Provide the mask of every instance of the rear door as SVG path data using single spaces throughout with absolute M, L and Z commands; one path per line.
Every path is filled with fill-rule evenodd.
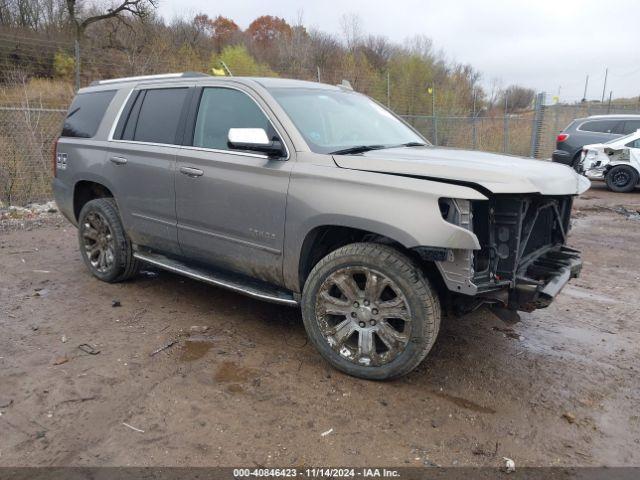
M 177 145 L 181 143 L 189 89 L 183 86 L 173 87 L 136 88 L 131 94 L 113 134 L 107 161 L 113 183 L 117 188 L 116 196 L 126 229 L 134 243 L 168 253 L 179 254 L 176 223 L 174 177 Z
M 184 255 L 220 268 L 278 284 L 282 282 L 282 254 L 287 193 L 292 162 L 289 158 L 273 159 L 261 154 L 229 149 L 227 142 L 229 128 L 264 128 L 272 139 L 276 135 L 285 143 L 289 140 L 282 137 L 276 129 L 276 119 L 268 112 L 268 107 L 253 92 L 240 86 L 231 88 L 225 85 L 196 88 L 192 102 L 192 125 L 185 137 L 185 144 L 177 154 L 177 170 L 175 179 L 178 238 Z

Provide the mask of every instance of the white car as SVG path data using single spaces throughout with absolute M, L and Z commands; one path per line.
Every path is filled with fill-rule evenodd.
M 636 132 L 605 143 L 585 145 L 581 155 L 580 172 L 590 179 L 598 179 L 605 180 L 607 187 L 614 192 L 632 192 L 640 180 L 640 129 Z

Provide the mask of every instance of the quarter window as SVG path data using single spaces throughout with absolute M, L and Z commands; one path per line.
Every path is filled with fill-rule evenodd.
M 637 139 L 633 141 L 626 144 L 625 146 L 631 148 L 636 148 L 640 149 L 640 139 Z
M 164 144 L 177 144 L 182 109 L 188 88 L 168 88 L 166 89 L 150 89 L 145 92 L 135 126 L 133 128 L 133 140 L 137 141 Z M 129 123 L 136 120 L 132 115 L 125 129 L 125 134 L 132 132 Z
M 269 120 L 258 106 L 255 101 L 246 94 L 238 90 L 226 88 L 205 88 L 202 93 L 198 111 L 193 139 L 193 146 L 221 150 L 230 150 L 227 141 L 229 128 L 261 128 L 265 130 L 270 139 L 274 139 L 277 135 Z
M 628 120 L 624 122 L 623 132 L 622 133 L 626 135 L 627 134 L 635 133 L 639 128 L 640 130 L 640 120 Z
M 64 122 L 63 130 L 60 136 L 67 137 L 91 138 L 95 135 L 107 108 L 116 93 L 114 90 L 77 94 L 70 107 Z

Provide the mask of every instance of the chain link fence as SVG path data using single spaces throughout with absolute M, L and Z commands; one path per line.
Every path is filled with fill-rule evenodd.
M 60 132 L 63 119 L 66 113 L 66 108 L 50 108 L 19 106 L 0 106 L 0 202 L 11 205 L 21 205 L 31 202 L 42 202 L 51 198 L 50 186 L 52 170 L 53 142 Z
M 544 105 L 544 95 L 538 95 L 534 109 L 516 114 L 475 116 L 419 115 L 403 115 L 404 119 L 435 145 L 532 157 L 540 159 L 549 159 L 555 147 L 555 135 L 574 119 L 598 114 L 615 113 L 640 113 L 638 105 L 566 105 Z M 50 185 L 51 181 L 53 143 L 60 132 L 67 105 L 45 106 L 28 102 L 0 105 L 0 203 L 12 205 L 22 205 L 32 202 L 42 202 L 51 199 Z

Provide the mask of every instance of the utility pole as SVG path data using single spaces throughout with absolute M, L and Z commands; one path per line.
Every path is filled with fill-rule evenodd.
M 317 82 L 320 83 L 321 81 L 320 67 L 318 65 L 317 67 Z
M 587 73 L 586 77 L 584 91 L 583 98 L 583 102 L 586 102 L 587 94 L 587 89 L 589 80 L 589 76 Z
M 604 103 L 605 94 L 607 82 L 608 72 L 608 68 L 606 68 L 605 71 L 605 75 L 603 89 L 602 94 L 601 103 Z
M 611 110 L 612 95 L 612 91 L 610 91 L 608 103 L 607 114 L 609 114 Z

